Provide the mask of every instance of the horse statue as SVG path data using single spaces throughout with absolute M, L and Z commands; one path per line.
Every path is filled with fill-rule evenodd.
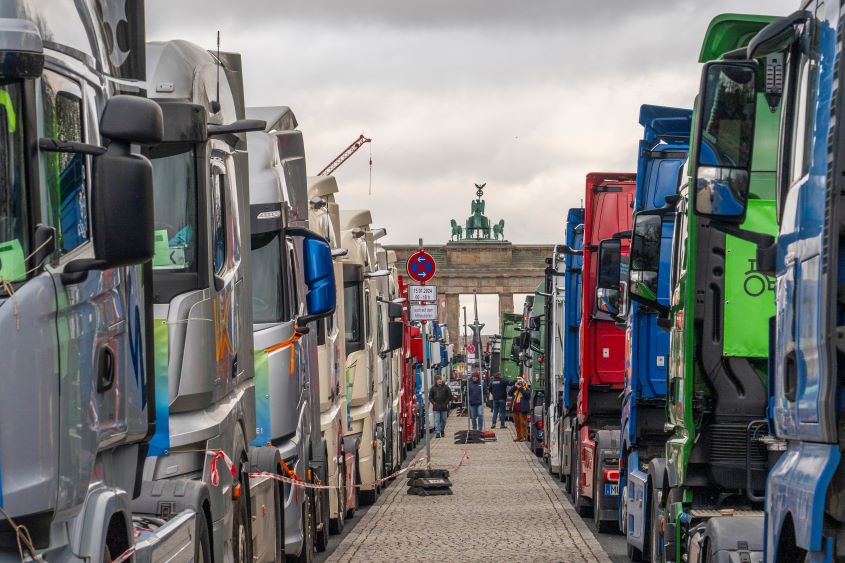
M 504 241 L 504 230 L 505 222 L 503 218 L 497 223 L 492 226 L 494 237 L 497 241 L 501 235 L 502 239 Z
M 457 237 L 457 240 L 461 240 L 463 233 L 462 227 L 458 224 L 456 220 L 451 219 L 451 236 L 450 240 L 455 240 L 455 237 Z

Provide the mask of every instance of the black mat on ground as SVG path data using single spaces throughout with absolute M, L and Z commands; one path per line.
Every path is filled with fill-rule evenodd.
M 481 431 L 475 430 L 462 430 L 454 433 L 455 444 L 472 444 L 485 443 L 485 440 Z
M 449 471 L 444 469 L 416 469 L 408 472 L 408 487 L 407 494 L 421 496 L 451 495 L 451 481 L 448 479 L 449 475 Z

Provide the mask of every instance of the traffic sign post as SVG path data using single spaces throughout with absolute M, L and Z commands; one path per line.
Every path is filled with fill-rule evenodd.
M 436 270 L 436 263 L 433 257 L 422 249 L 410 256 L 407 265 L 407 271 L 409 276 L 414 280 L 422 284 L 427 282 L 434 277 Z
M 433 285 L 408 285 L 408 297 L 409 301 L 436 301 L 437 297 L 437 287 Z
M 435 321 L 438 317 L 438 308 L 436 304 L 411 303 L 409 306 L 409 316 L 411 321 Z

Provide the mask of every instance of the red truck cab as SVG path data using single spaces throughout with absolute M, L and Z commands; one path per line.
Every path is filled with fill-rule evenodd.
M 400 418 L 401 422 L 403 446 L 410 452 L 417 444 L 419 435 L 417 425 L 419 417 L 419 408 L 417 398 L 417 382 L 416 373 L 417 365 L 423 363 L 423 343 L 419 326 L 412 326 L 409 319 L 407 307 L 404 306 L 402 319 L 403 325 L 403 355 L 402 366 L 403 388 L 402 397 L 400 402 L 401 408 Z M 405 298 L 407 304 L 408 288 L 403 276 L 399 275 L 398 280 L 400 297 Z
M 589 173 L 586 180 L 583 263 L 582 315 L 580 329 L 580 382 L 578 400 L 578 444 L 576 450 L 579 477 L 575 495 L 576 508 L 582 516 L 591 513 L 599 530 L 604 531 L 616 527 L 618 519 L 618 476 L 620 425 L 625 366 L 625 331 L 617 326 L 615 315 L 601 299 L 597 303 L 597 291 L 602 285 L 600 281 L 608 264 L 616 267 L 616 285 L 619 281 L 620 265 L 628 251 L 636 185 L 634 173 Z M 612 247 L 615 252 L 615 262 L 606 260 Z M 610 295 L 610 290 L 604 290 L 601 295 Z

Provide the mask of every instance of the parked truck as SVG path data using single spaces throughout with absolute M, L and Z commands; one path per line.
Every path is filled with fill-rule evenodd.
M 396 283 L 395 253 L 384 248 L 380 242 L 375 242 L 375 254 L 377 271 L 374 277 L 377 294 L 376 298 L 378 355 L 380 360 L 381 374 L 380 396 L 378 402 L 383 435 L 382 475 L 391 475 L 401 465 L 406 450 L 401 446 L 401 433 L 399 416 L 401 394 L 400 357 L 402 341 L 402 305 L 398 300 L 398 287 Z M 384 227 L 374 230 L 374 241 L 382 239 L 388 233 Z
M 413 450 L 419 442 L 419 413 L 422 405 L 417 401 L 417 371 L 423 360 L 422 339 L 420 327 L 411 323 L 409 318 L 408 307 L 404 305 L 402 315 L 403 329 L 402 374 L 403 381 L 401 413 L 403 444 L 407 451 Z M 408 297 L 408 286 L 405 282 L 404 276 L 398 274 L 399 296 L 407 301 Z
M 532 387 L 530 429 L 529 434 L 529 447 L 537 457 L 544 457 L 547 444 L 544 423 L 547 412 L 547 404 L 546 399 L 550 390 L 550 383 L 547 377 L 546 363 L 548 359 L 546 337 L 548 333 L 546 322 L 550 318 L 547 311 L 546 283 L 544 279 L 536 288 L 530 312 L 528 329 L 531 357 L 529 369 Z
M 594 521 L 600 532 L 615 527 L 617 522 L 618 500 L 619 425 L 621 412 L 621 395 L 624 383 L 625 345 L 624 333 L 616 324 L 619 310 L 618 295 L 621 255 L 627 254 L 624 233 L 630 231 L 631 213 L 635 189 L 635 175 L 620 173 L 592 173 L 587 175 L 586 184 L 583 248 L 583 273 L 582 312 L 580 330 L 580 381 L 578 401 L 575 451 L 577 472 L 574 504 L 579 513 L 588 514 L 592 511 Z
M 350 424 L 345 435 L 359 440 L 356 479 L 359 504 L 373 504 L 381 488 L 379 481 L 383 474 L 382 446 L 383 436 L 379 431 L 376 408 L 376 386 L 379 382 L 380 361 L 378 355 L 378 317 L 376 301 L 377 292 L 372 274 L 377 272 L 373 235 L 370 227 L 372 220 L 369 210 L 343 210 L 341 214 L 342 244 L 347 253 L 344 263 L 344 301 L 345 333 L 347 354 L 346 369 L 351 388 L 346 400 L 350 403 Z
M 762 552 L 762 512 L 767 474 L 783 445 L 771 435 L 765 416 L 769 402 L 767 326 L 774 311 L 774 280 L 758 268 L 754 238 L 769 237 L 776 231 L 775 180 L 777 153 L 774 146 L 780 117 L 778 99 L 758 90 L 748 66 L 736 72 L 724 69 L 716 58 L 745 59 L 745 45 L 772 17 L 729 14 L 715 17 L 707 31 L 699 60 L 706 63 L 694 117 L 697 140 L 691 145 L 688 183 L 680 188 L 675 221 L 668 321 L 663 322 L 671 331 L 667 381 L 666 428 L 671 434 L 666 443 L 664 458 L 652 458 L 648 470 L 652 493 L 649 548 L 652 560 L 712 560 L 712 553 L 734 551 L 739 558 Z M 739 225 L 728 226 L 708 219 L 708 209 L 736 208 L 735 191 L 747 190 L 753 199 Z M 632 274 L 631 292 L 643 301 L 655 295 L 660 273 L 644 260 Z M 649 228 L 646 221 L 637 221 L 634 236 Z M 772 67 L 772 90 L 779 69 Z M 775 62 L 763 59 L 758 64 L 767 65 Z
M 755 206 L 754 185 L 735 184 L 730 201 L 696 197 L 695 213 L 724 229 L 736 231 L 757 244 L 756 261 L 763 272 L 776 272 L 776 318 L 769 324 L 769 361 L 768 420 L 777 439 L 786 441 L 785 451 L 769 472 L 765 490 L 765 532 L 754 526 L 753 549 L 759 550 L 762 535 L 765 561 L 845 561 L 845 523 L 842 451 L 845 440 L 842 401 L 845 391 L 841 361 L 843 312 L 842 292 L 843 276 L 839 263 L 842 253 L 842 127 L 835 117 L 843 112 L 841 92 L 836 86 L 842 63 L 841 11 L 838 6 L 814 1 L 802 2 L 802 9 L 770 23 L 751 39 L 743 59 L 714 62 L 705 67 L 702 84 L 722 97 L 731 83 L 721 77 L 726 76 L 757 95 L 747 95 L 748 112 L 758 116 L 781 104 L 778 166 L 775 170 L 777 216 L 780 226 L 776 244 L 759 235 L 748 237 L 747 224 Z M 755 177 L 760 148 L 771 150 L 768 137 L 762 137 L 758 127 L 744 130 L 738 141 L 753 147 L 754 160 L 731 164 L 731 173 Z M 713 551 L 711 545 L 726 544 L 733 538 L 710 540 L 717 530 L 689 531 L 707 558 Z M 698 177 L 702 177 L 707 164 L 723 170 L 727 163 L 707 160 L 705 144 L 721 145 L 720 139 L 701 134 Z M 769 79 L 771 69 L 787 77 L 783 91 Z
M 251 457 L 256 470 L 263 470 L 258 465 L 273 467 L 278 474 L 312 483 L 337 483 L 343 460 L 336 454 L 341 430 L 336 419 L 327 435 L 322 432 L 322 397 L 331 391 L 331 381 L 322 382 L 320 347 L 324 347 L 327 327 L 335 318 L 337 307 L 328 315 L 308 316 L 306 248 L 312 241 L 331 240 L 318 229 L 311 232 L 303 139 L 294 114 L 288 107 L 248 108 L 247 116 L 266 122 L 264 130 L 249 134 L 250 204 L 254 340 L 257 431 L 251 445 L 258 449 Z M 289 483 L 277 484 L 284 527 L 281 546 L 287 559 L 310 560 L 315 546 L 318 551 L 326 548 L 330 524 L 331 491 L 326 489 L 305 491 Z M 263 454 L 271 460 L 258 459 L 262 446 L 274 446 Z
M 338 459 L 336 472 L 330 471 L 328 482 L 339 488 L 329 490 L 330 524 L 332 533 L 340 533 L 343 529 L 346 518 L 352 516 L 357 507 L 357 497 L 355 490 L 356 455 L 358 443 L 354 438 L 345 440 L 344 435 L 349 425 L 349 407 L 347 396 L 349 384 L 346 371 L 346 346 L 343 330 L 345 325 L 343 285 L 343 258 L 347 251 L 341 247 L 340 211 L 334 195 L 340 191 L 334 176 L 319 176 L 308 178 L 308 192 L 310 207 L 309 221 L 312 229 L 330 242 L 334 259 L 335 280 L 339 280 L 336 291 L 336 307 L 335 314 L 317 327 L 321 399 L 321 426 L 328 452 Z M 338 438 L 331 438 L 337 426 Z
M 644 130 L 638 149 L 637 185 L 634 206 L 635 231 L 639 236 L 632 239 L 630 257 L 638 271 L 645 269 L 640 262 L 658 262 L 659 279 L 652 285 L 657 305 L 640 304 L 635 293 L 620 317 L 626 320 L 626 371 L 621 423 L 621 447 L 619 469 L 619 525 L 626 538 L 628 555 L 634 560 L 642 560 L 644 553 L 648 557 L 650 483 L 647 470 L 650 459 L 663 457 L 667 433 L 665 429 L 666 368 L 669 349 L 669 333 L 658 325 L 659 314 L 669 309 L 669 278 L 676 195 L 687 156 L 691 122 L 691 110 L 649 105 L 640 107 L 639 122 Z M 625 287 L 642 280 L 624 279 Z
M 0 561 L 108 561 L 130 552 L 136 561 L 210 561 L 207 538 L 203 538 L 204 522 L 197 510 L 176 506 L 165 516 L 135 509 L 132 498 L 148 496 L 141 471 L 155 425 L 151 259 L 154 255 L 152 166 L 137 148 L 157 144 L 165 133 L 160 107 L 145 98 L 144 4 L 139 1 L 126 7 L 115 2 L 78 2 L 58 9 L 52 2 L 6 1 L 0 8 L 0 147 L 3 169 L 0 175 L 0 329 L 4 339 L 4 372 L 16 391 L 0 394 L 0 505 L 4 517 L 0 527 Z M 181 478 L 175 480 L 191 493 L 208 496 L 205 487 Z M 23 541 L 12 524 L 25 527 L 27 539 Z
M 562 370 L 562 380 L 560 392 L 560 419 L 555 428 L 558 434 L 560 475 L 567 493 L 574 500 L 573 476 L 578 474 L 575 464 L 574 445 L 577 440 L 577 399 L 580 386 L 580 329 L 582 298 L 582 271 L 584 216 L 584 208 L 570 208 L 567 213 L 564 244 L 559 249 L 562 255 L 563 281 L 562 287 L 554 286 L 554 297 L 557 301 L 562 297 L 562 314 L 554 319 L 553 330 L 555 337 L 562 340 L 561 360 L 555 360 L 554 371 Z

